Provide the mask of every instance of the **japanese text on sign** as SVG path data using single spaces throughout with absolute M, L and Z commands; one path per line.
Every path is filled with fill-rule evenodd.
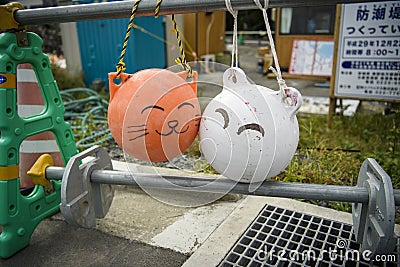
M 336 78 L 335 95 L 363 98 L 386 99 L 400 99 L 400 1 L 389 1 L 383 2 L 349 4 L 343 5 L 342 12 L 342 19 L 338 47 Z

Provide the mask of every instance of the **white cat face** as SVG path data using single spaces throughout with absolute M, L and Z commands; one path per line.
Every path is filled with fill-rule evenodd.
M 207 160 L 218 172 L 231 179 L 242 182 L 259 182 L 267 178 L 278 154 L 276 150 L 282 147 L 276 143 L 279 141 L 278 128 L 289 130 L 290 115 L 278 106 L 278 92 L 252 84 L 248 81 L 243 71 L 239 69 L 228 69 L 224 75 L 224 87 L 221 93 L 211 100 L 203 113 L 200 128 L 200 144 L 202 152 Z M 294 125 L 297 130 L 293 132 L 295 145 L 297 148 L 298 135 L 297 120 Z M 280 126 L 288 124 L 286 128 Z M 280 121 L 282 118 L 288 122 Z

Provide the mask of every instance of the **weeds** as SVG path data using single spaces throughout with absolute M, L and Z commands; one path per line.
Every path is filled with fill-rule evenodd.
M 274 178 L 279 181 L 326 184 L 352 186 L 356 185 L 359 170 L 365 158 L 374 158 L 391 177 L 394 188 L 400 188 L 400 153 L 399 149 L 400 135 L 400 111 L 388 115 L 376 114 L 357 114 L 353 117 L 335 117 L 331 128 L 327 128 L 327 117 L 319 115 L 299 115 L 300 138 L 298 150 L 291 163 L 284 172 Z M 312 203 L 330 207 L 339 210 L 351 212 L 351 203 L 319 202 L 311 201 Z

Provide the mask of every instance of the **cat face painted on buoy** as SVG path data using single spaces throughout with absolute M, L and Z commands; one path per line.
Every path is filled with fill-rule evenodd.
M 191 83 L 186 82 L 186 73 L 177 74 L 167 70 L 150 69 L 138 72 L 133 75 L 121 77 L 127 79 L 124 83 L 124 88 L 118 89 L 109 107 L 109 125 L 113 137 L 126 153 L 138 159 L 155 162 L 168 160 L 179 155 L 191 145 L 198 131 L 200 116 L 200 109 L 196 94 L 197 90 L 196 84 L 197 73 Z
M 250 83 L 242 70 L 237 68 L 231 68 L 224 73 L 223 80 L 223 91 L 210 101 L 203 113 L 200 128 L 200 147 L 203 154 L 212 167 L 228 178 L 239 182 L 256 183 L 278 174 L 288 165 L 296 150 L 299 136 L 299 131 L 295 112 L 301 105 L 301 96 L 295 88 L 285 88 L 285 96 L 280 92 Z M 289 98 L 291 103 L 285 103 Z
M 172 110 L 167 110 L 158 103 L 158 105 L 150 105 L 143 108 L 140 114 L 146 116 L 146 118 L 144 121 L 154 120 L 154 118 L 150 118 L 153 110 L 155 115 L 159 109 L 157 117 L 161 116 L 167 120 L 167 129 L 161 129 L 161 127 L 157 127 L 151 128 L 150 125 L 154 126 L 153 123 L 133 125 L 128 125 L 124 128 L 127 128 L 126 135 L 131 135 L 131 137 L 127 137 L 129 141 L 134 141 L 137 139 L 142 138 L 149 134 L 153 132 L 161 136 L 169 136 L 173 134 L 177 134 L 177 135 L 186 133 L 189 129 L 190 125 L 185 123 L 183 128 L 181 128 L 182 124 L 176 119 L 167 119 L 164 114 L 168 114 L 173 117 L 175 117 L 171 115 Z M 185 106 L 188 107 L 190 114 L 190 111 L 195 109 L 195 107 L 192 103 L 188 102 L 184 102 L 177 106 L 176 112 L 185 112 L 183 110 Z M 199 117 L 200 115 L 199 113 L 194 116 Z M 130 123 L 133 120 L 129 118 Z M 198 124 L 193 125 L 198 127 Z M 199 120 L 198 118 L 194 120 Z M 165 130 L 165 132 L 162 131 Z

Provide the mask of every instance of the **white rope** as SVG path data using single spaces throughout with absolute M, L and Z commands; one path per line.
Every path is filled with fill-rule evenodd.
M 233 34 L 233 40 L 232 55 L 232 59 L 231 66 L 232 68 L 235 64 L 235 67 L 238 67 L 238 48 L 237 39 L 238 41 L 237 19 L 238 11 L 235 11 L 232 6 L 230 0 L 225 0 L 225 2 L 227 9 L 232 15 L 234 19 Z
M 275 64 L 275 68 L 271 66 L 270 67 L 273 73 L 277 76 L 277 80 L 279 87 L 283 94 L 284 94 L 284 90 L 287 86 L 282 76 L 275 47 L 269 22 L 268 20 L 267 11 L 269 3 L 269 0 L 264 0 L 264 8 L 261 4 L 259 0 L 253 0 L 254 2 L 257 6 L 263 13 L 263 15 L 270 44 L 271 48 L 271 50 L 274 60 Z

